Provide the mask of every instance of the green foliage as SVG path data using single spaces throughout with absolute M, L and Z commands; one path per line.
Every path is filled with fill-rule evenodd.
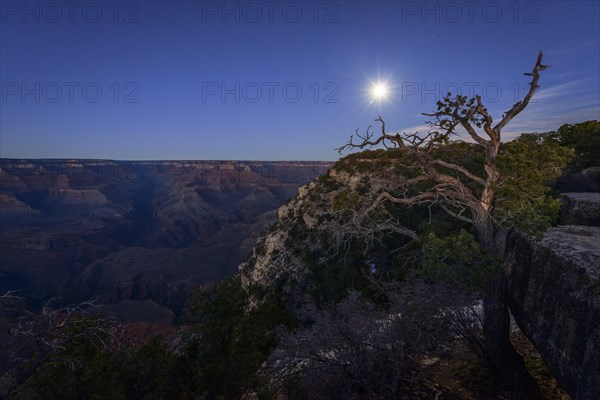
M 363 255 L 357 251 L 349 250 L 348 254 L 348 258 L 352 262 L 346 262 L 342 259 L 332 260 L 325 264 L 319 265 L 314 264 L 310 269 L 311 274 L 310 278 L 311 284 L 308 292 L 317 305 L 321 305 L 329 303 L 337 303 L 346 297 L 349 288 L 353 288 L 358 291 L 364 291 L 369 288 L 368 273 Z
M 263 238 L 259 239 L 255 246 L 255 251 L 258 256 L 264 256 L 266 253 L 265 240 L 264 236 Z M 251 261 L 253 260 L 248 260 Z
M 567 124 L 562 125 L 556 132 L 551 133 L 550 137 L 558 142 L 561 146 L 573 148 L 575 151 L 575 156 L 571 165 L 571 169 L 580 170 L 584 168 L 595 166 L 596 167 L 600 166 L 600 121 L 589 120 L 585 122 L 571 125 Z
M 196 318 L 196 339 L 191 340 L 187 346 L 186 357 L 194 370 L 198 393 L 209 398 L 239 398 L 247 389 L 260 387 L 261 383 L 257 375 L 258 370 L 267 357 L 270 349 L 275 343 L 275 329 L 281 325 L 291 327 L 295 322 L 284 306 L 282 301 L 273 294 L 269 294 L 253 307 L 250 307 L 249 296 L 242 286 L 239 276 L 227 279 L 220 284 L 197 292 L 192 302 L 192 313 Z
M 342 210 L 356 210 L 360 204 L 360 198 L 358 194 L 350 191 L 347 189 L 343 189 L 333 200 L 332 205 L 332 209 L 334 212 Z
M 436 281 L 458 283 L 472 291 L 481 290 L 490 277 L 494 274 L 499 264 L 484 251 L 473 235 L 461 229 L 458 233 L 450 234 L 440 237 L 431 232 L 423 239 L 422 250 L 423 254 L 420 267 L 418 271 L 420 276 L 430 281 Z
M 297 215 L 294 221 L 290 222 L 287 227 L 289 231 L 285 240 L 285 246 L 293 252 L 302 253 L 305 249 L 299 248 L 299 244 L 301 244 L 308 236 L 308 232 L 305 225 L 301 215 Z
M 481 177 L 485 177 L 484 162 L 485 155 L 482 147 L 473 143 L 469 143 L 460 141 L 453 141 L 441 146 L 437 146 L 432 153 L 432 157 L 451 163 L 455 164 L 464 168 L 475 175 Z M 472 190 L 477 194 L 481 188 L 468 180 L 463 180 L 461 174 L 453 170 L 446 168 L 439 168 L 440 171 L 448 175 L 453 176 L 458 178 Z
M 349 154 L 337 162 L 332 169 L 351 174 L 361 173 L 359 174 L 380 173 L 393 165 L 393 161 L 404 157 L 403 153 L 398 149 L 390 149 L 388 150 L 379 149 L 375 150 L 366 150 L 356 153 Z
M 16 390 L 10 399 L 151 399 L 172 398 L 183 399 L 190 398 L 189 388 L 191 387 L 188 373 L 182 369 L 183 365 L 179 357 L 169 350 L 162 338 L 156 337 L 146 344 L 138 348 L 133 347 L 111 348 L 115 343 L 110 346 L 111 340 L 108 333 L 101 335 L 89 335 L 87 331 L 91 326 L 104 328 L 108 326 L 108 322 L 97 317 L 83 317 L 70 324 L 69 328 L 60 334 L 66 338 L 62 348 L 46 360 L 39 367 L 36 373 Z
M 316 194 L 334 192 L 338 187 L 338 183 L 328 174 L 319 176 L 316 180 L 316 186 L 314 192 Z
M 551 187 L 555 179 L 559 177 L 562 171 L 572 158 L 574 150 L 558 145 L 554 140 L 535 134 L 523 134 L 513 141 L 503 144 L 497 159 L 497 164 L 501 172 L 502 176 L 497 188 L 496 208 L 494 217 L 506 227 L 515 226 L 539 237 L 556 218 L 560 205 L 558 200 L 550 196 Z
M 100 340 L 92 340 L 84 331 L 92 325 L 104 324 L 103 320 L 96 318 L 87 318 L 88 324 L 75 324 L 68 332 L 64 332 L 66 339 L 64 348 L 49 358 L 37 372 L 14 392 L 11 399 L 176 399 L 204 398 L 209 399 L 238 399 L 248 390 L 264 391 L 264 386 L 257 373 L 276 341 L 275 332 L 279 326 L 292 327 L 296 323 L 283 305 L 283 301 L 271 292 L 263 294 L 261 302 L 250 308 L 250 294 L 241 286 L 240 277 L 232 277 L 219 284 L 199 289 L 190 302 L 192 323 L 178 350 L 160 336 L 139 347 L 129 345 L 114 347 L 109 337 L 93 337 Z
M 443 101 L 436 101 L 437 110 L 436 114 L 443 116 L 440 120 L 440 127 L 443 129 L 447 129 L 451 127 L 453 122 L 451 116 L 455 111 L 463 117 L 470 115 L 468 122 L 480 128 L 481 128 L 484 122 L 483 118 L 480 114 L 473 112 L 477 105 L 475 102 L 475 98 L 468 98 L 465 96 L 458 94 L 454 97 L 453 97 L 451 92 L 448 92 L 446 96 L 443 97 Z M 443 142 L 449 139 L 449 133 L 440 134 L 439 133 L 436 138 L 438 142 Z M 485 107 L 483 111 L 488 111 Z

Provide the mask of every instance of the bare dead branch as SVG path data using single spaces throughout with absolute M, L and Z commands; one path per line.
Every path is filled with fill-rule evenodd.
M 462 167 L 455 164 L 449 163 L 442 160 L 437 159 L 435 160 L 431 160 L 430 163 L 435 165 L 439 165 L 452 170 L 459 172 L 468 178 L 481 185 L 485 185 L 485 180 L 471 173 L 465 168 Z
M 535 65 L 531 73 L 527 73 L 525 74 L 532 77 L 529 90 L 525 97 L 520 101 L 514 104 L 512 108 L 506 112 L 502 119 L 494 128 L 495 131 L 499 133 L 504 126 L 505 126 L 526 107 L 539 87 L 538 83 L 539 79 L 539 73 L 549 68 L 549 65 L 542 65 L 542 60 L 543 54 L 540 50 Z
M 18 290 L 10 290 L 6 291 L 3 295 L 0 296 L 0 299 L 20 299 L 22 300 L 23 298 L 18 296 L 14 296 L 14 294 L 22 290 L 20 289 L 16 289 Z

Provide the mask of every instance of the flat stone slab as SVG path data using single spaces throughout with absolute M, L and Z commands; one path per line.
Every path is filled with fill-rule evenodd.
M 547 247 L 557 254 L 572 261 L 579 267 L 585 268 L 588 274 L 592 277 L 598 279 L 600 278 L 600 227 L 590 226 L 568 225 L 564 225 L 548 229 L 541 242 L 543 246 Z

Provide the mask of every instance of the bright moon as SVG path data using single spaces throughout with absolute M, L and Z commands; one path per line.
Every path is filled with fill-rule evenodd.
M 386 84 L 384 83 L 378 83 L 374 84 L 371 90 L 372 94 L 373 97 L 378 100 L 382 100 L 386 98 L 388 94 L 388 88 Z

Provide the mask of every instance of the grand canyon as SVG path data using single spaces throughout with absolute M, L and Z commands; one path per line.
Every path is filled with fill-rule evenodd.
M 217 281 L 236 272 L 239 264 L 250 252 L 255 242 L 277 219 L 276 209 L 297 194 L 297 188 L 327 171 L 331 164 L 327 162 L 185 161 L 30 160 L 0 159 L 0 291 L 16 290 L 33 307 L 39 307 L 52 298 L 58 304 L 71 304 L 94 299 L 106 312 L 129 323 L 136 320 L 170 322 L 181 310 L 188 295 L 198 286 Z
M 82 1 L 0 0 L 0 400 L 598 400 L 600 396 L 600 1 L 528 1 Z

